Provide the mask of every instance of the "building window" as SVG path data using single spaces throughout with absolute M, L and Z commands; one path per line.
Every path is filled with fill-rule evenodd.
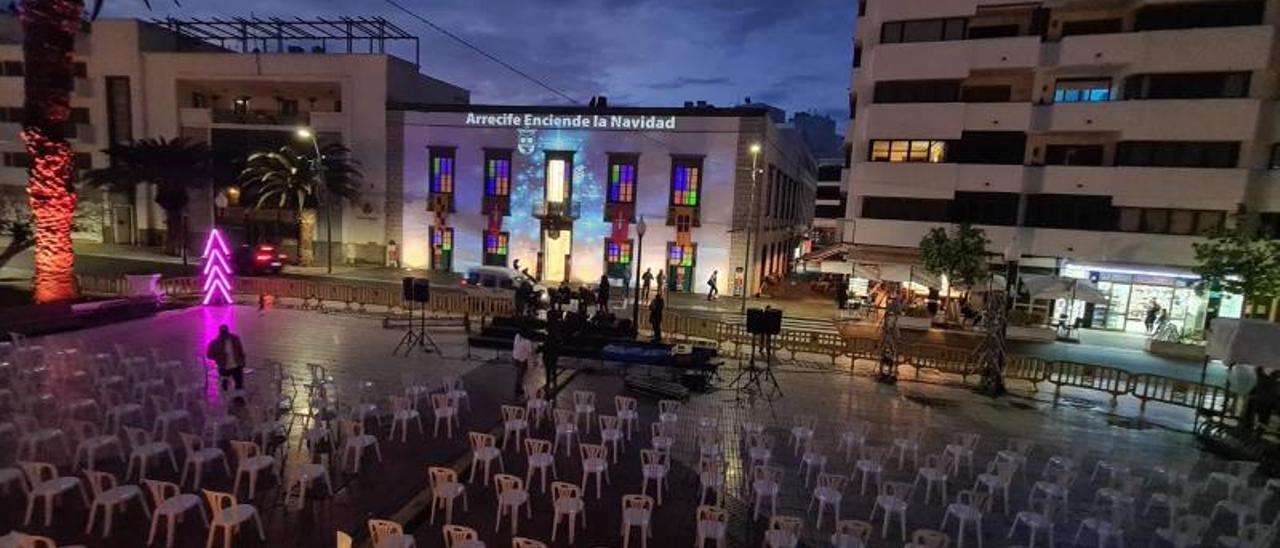
M 670 266 L 685 267 L 690 267 L 695 265 L 695 244 L 680 244 L 673 242 L 668 242 L 668 263 Z
M 1226 211 L 1155 208 L 1142 208 L 1126 207 L 1118 208 L 1117 215 L 1116 230 L 1124 232 L 1182 235 L 1207 235 L 1221 227 L 1226 219 Z
M 430 228 L 431 240 L 431 250 L 432 256 L 431 269 L 441 271 L 449 271 L 452 267 L 452 255 L 454 240 L 454 229 L 450 227 L 438 227 L 434 226 Z
M 429 147 L 429 191 L 433 194 L 452 194 L 454 189 L 455 157 L 455 148 Z
M 623 265 L 627 265 L 631 263 L 632 249 L 632 239 L 625 242 L 620 242 L 609 240 L 606 243 L 606 262 L 611 265 L 618 264 Z
M 1249 96 L 1251 72 L 1209 72 L 1207 73 L 1177 73 L 1132 75 L 1125 79 L 1124 99 L 1132 100 L 1179 99 L 1222 98 L 1240 98 Z
M 28 153 L 22 152 L 5 152 L 3 155 L 3 164 L 5 167 L 28 168 L 32 165 L 31 157 Z
M 1238 1 L 1190 2 L 1146 5 L 1138 9 L 1135 16 L 1134 31 L 1162 30 L 1257 25 L 1262 24 L 1266 2 L 1259 0 Z
M 246 96 L 240 96 L 233 99 L 233 113 L 241 115 L 247 114 L 250 108 L 250 97 Z
M 73 65 L 73 76 L 77 78 L 87 78 L 87 67 L 86 63 L 82 62 L 74 62 Z
M 635 203 L 635 189 L 637 178 L 637 158 L 633 156 L 609 155 L 608 190 L 608 203 Z
M 511 166 L 511 150 L 486 150 L 485 171 L 485 196 L 510 196 Z
M 491 266 L 507 266 L 507 260 L 509 252 L 509 232 L 486 232 L 484 235 L 484 265 Z
M 862 205 L 862 217 L 870 219 L 945 222 L 949 222 L 950 200 L 868 196 L 863 198 Z
M 861 66 L 862 50 L 861 46 L 855 46 L 853 51 L 853 55 L 852 64 L 853 68 L 857 68 Z
M 938 140 L 871 140 L 869 161 L 878 162 L 915 162 L 942 163 L 947 161 L 947 142 Z
M 0 122 L 15 123 L 20 123 L 24 120 L 25 111 L 22 107 L 0 107 Z
M 1054 228 L 1084 230 L 1111 230 L 1116 221 L 1110 196 L 1051 194 L 1032 194 L 1027 197 L 1027 202 L 1025 226 L 1044 228 Z
M 673 158 L 671 182 L 671 204 L 676 206 L 697 207 L 700 203 L 700 197 L 702 169 L 702 157 L 696 158 Z
M 1118 144 L 1115 163 L 1119 166 L 1172 167 L 1220 168 L 1237 168 L 1239 142 L 1190 142 L 1168 141 L 1126 141 Z
M 209 108 L 209 101 L 208 96 L 203 93 L 193 92 L 191 95 L 191 104 L 192 108 Z
M 1275 170 L 1280 168 L 1280 142 L 1272 145 L 1270 152 L 1269 169 Z
M 278 99 L 278 108 L 279 114 L 289 116 L 298 114 L 299 106 L 297 99 L 283 99 Z
M 0 63 L 0 75 L 8 77 L 20 77 L 24 76 L 24 65 L 22 61 L 4 61 Z
M 1046 145 L 1044 164 L 1051 165 L 1103 166 L 1104 147 L 1100 145 Z
M 1017 217 L 1020 195 L 1016 193 L 994 192 L 976 192 L 956 191 L 951 205 L 950 222 L 1005 226 L 1015 226 L 1017 222 Z
M 1110 100 L 1110 79 L 1062 79 L 1055 82 L 1054 103 L 1101 102 Z
M 903 43 L 960 40 L 965 38 L 967 19 L 962 18 L 953 18 L 887 22 L 882 25 L 881 34 L 881 43 Z
M 1010 85 L 982 85 L 980 86 L 966 86 L 961 89 L 961 96 L 960 100 L 964 102 L 981 103 L 1006 102 L 1011 102 L 1012 88 Z
M 1062 36 L 1101 34 L 1118 33 L 1123 31 L 1123 20 L 1118 18 L 1110 19 L 1068 21 L 1062 23 Z
M 878 103 L 911 103 L 934 102 L 954 102 L 959 100 L 961 82 L 957 80 L 926 80 L 922 81 L 885 81 L 877 82 L 874 89 L 873 102 Z
M 572 187 L 573 153 L 564 151 L 546 151 L 546 169 L 545 200 L 549 203 L 565 203 L 571 201 Z

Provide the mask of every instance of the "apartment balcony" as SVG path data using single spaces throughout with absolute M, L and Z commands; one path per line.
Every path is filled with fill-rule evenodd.
M 317 132 L 335 131 L 340 131 L 347 127 L 348 121 L 347 113 L 341 112 L 313 111 L 309 113 L 310 119 L 310 127 Z
M 205 108 L 200 108 L 184 107 L 179 109 L 180 126 L 185 127 L 209 127 L 212 123 L 212 114 L 211 109 Z
M 1045 133 L 1066 132 L 1117 132 L 1123 140 L 1249 141 L 1254 139 L 1257 120 L 1261 113 L 1262 103 L 1259 99 L 1237 98 L 1233 99 L 1196 99 L 1150 100 L 1062 103 L 1034 106 L 1031 127 L 1032 131 Z
M 1040 64 L 1040 38 L 1036 36 L 1014 37 L 950 41 L 889 44 L 876 44 L 873 50 L 864 50 L 863 66 L 871 66 L 870 74 L 877 80 L 944 79 L 961 79 L 967 77 L 972 70 L 1013 69 L 1033 70 Z
M 951 223 L 937 222 L 877 219 L 859 217 L 854 220 L 854 235 L 855 243 L 860 244 L 909 248 L 917 248 L 921 241 L 930 230 L 937 227 L 948 227 Z M 1019 227 L 980 225 L 991 242 L 987 249 L 1001 250 L 1013 240 L 1015 235 L 1020 231 Z
M 850 191 L 857 195 L 888 196 L 908 196 L 926 198 L 951 199 L 956 191 L 995 192 L 1022 192 L 1024 188 L 1024 176 L 1028 167 L 1020 165 L 927 163 L 858 162 L 853 169 L 852 180 L 857 182 Z
M 279 126 L 306 126 L 310 124 L 309 112 L 285 113 L 269 110 L 258 110 L 240 111 L 221 109 L 213 109 L 211 114 L 212 122 L 216 124 L 233 124 Z
M 1077 261 L 1189 266 L 1195 264 L 1193 244 L 1204 239 L 1194 236 L 1044 228 L 1022 228 L 1019 234 L 1019 244 L 1024 255 L 1073 258 Z
M 1035 191 L 1042 193 L 1062 194 L 1110 195 L 1114 206 L 1159 208 L 1208 209 L 1233 211 L 1244 200 L 1251 173 L 1246 169 L 1227 169 L 1106 166 L 1045 166 L 1041 168 L 1028 168 L 1040 170 L 1040 183 Z
M 1074 69 L 1087 67 L 1102 68 L 1123 66 L 1131 73 L 1179 72 L 1265 69 L 1270 63 L 1275 29 L 1269 25 L 1187 29 L 1073 36 L 1065 37 L 1058 43 L 1046 45 L 1045 65 Z

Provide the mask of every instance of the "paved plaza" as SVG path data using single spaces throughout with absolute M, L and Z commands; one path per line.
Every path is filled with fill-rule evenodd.
M 1083 519 L 1111 512 L 1096 493 L 1113 482 L 1107 468 L 1096 470 L 1101 460 L 1132 471 L 1143 483 L 1133 485 L 1136 514 L 1123 520 L 1125 544 L 1144 547 L 1169 520 L 1166 509 L 1142 510 L 1151 494 L 1168 490 L 1168 482 L 1153 470 L 1158 465 L 1203 478 L 1226 467 L 1225 460 L 1202 451 L 1189 433 L 1191 415 L 1153 405 L 1141 421 L 1132 406 L 1109 407 L 1101 397 L 1065 392 L 1055 405 L 1053 395 L 1014 384 L 1012 396 L 993 401 L 954 385 L 954 380 L 926 372 L 919 381 L 884 386 L 869 379 L 870 363 L 831 368 L 787 360 L 776 374 L 784 395 L 772 401 L 740 399 L 723 385 L 737 373 L 735 361 L 724 364 L 720 390 L 694 396 L 676 412 L 667 490 L 653 516 L 652 546 L 687 546 L 694 543 L 701 447 L 717 439 L 725 466 L 728 546 L 760 546 L 768 515 L 753 520 L 745 434 L 756 422 L 774 442 L 769 464 L 782 471 L 777 514 L 803 518 L 801 545 L 829 547 L 835 522 L 829 508 L 818 530 L 814 512 L 807 511 L 815 479 L 805 484 L 801 452 L 792 448 L 792 429 L 803 416 L 816 419 L 810 450 L 826 457 L 825 473 L 849 476 L 856 468 L 838 447 L 842 433 L 867 423 L 866 447 L 894 447 L 894 441 L 918 432 L 920 465 L 944 451 L 958 433 L 977 434 L 972 470 L 963 465 L 947 480 L 949 504 L 1015 439 L 1030 443 L 1026 466 L 1011 477 L 1007 513 L 1003 493 L 983 510 L 981 545 L 970 528 L 963 545 L 994 547 L 1030 544 L 1025 526 L 1006 538 L 1016 512 L 1027 509 L 1030 492 L 1053 455 L 1075 459 L 1066 510 L 1055 517 L 1056 545 L 1068 545 Z M 34 340 L 50 351 L 78 340 L 86 349 L 107 351 L 117 344 L 142 355 L 151 347 L 161 359 L 182 359 L 194 365 L 221 323 L 242 336 L 253 372 L 247 376 L 252 401 L 272 401 L 269 360 L 281 362 L 283 372 L 302 383 L 312 378 L 308 364 L 322 364 L 341 398 L 373 394 L 386 410 L 386 396 L 401 394 L 407 385 L 424 383 L 434 389 L 445 376 L 460 376 L 470 396 L 470 410 L 463 406 L 461 430 L 451 439 L 432 437 L 433 415 L 423 404 L 424 435 L 411 427 L 407 442 L 392 440 L 372 417 L 365 422 L 379 440 L 383 462 L 366 461 L 359 474 L 345 473 L 319 454 L 302 449 L 300 416 L 309 412 L 307 397 L 293 393 L 290 412 L 279 417 L 284 443 L 277 456 L 288 462 L 322 462 L 328 466 L 337 493 L 333 497 L 313 488 L 302 511 L 285 507 L 286 490 L 273 480 L 263 481 L 252 501 L 240 494 L 261 511 L 268 540 L 262 544 L 247 526 L 236 539 L 236 546 L 332 546 L 337 529 L 353 534 L 358 543 L 368 541 L 367 518 L 398 518 L 419 546 L 443 546 L 440 518 L 429 524 L 421 512 L 404 512 L 427 486 L 426 466 L 455 466 L 467 479 L 469 455 L 465 431 L 501 432 L 498 406 L 510 401 L 514 377 L 509 362 L 483 350 L 470 360 L 461 328 L 434 330 L 445 357 L 415 353 L 409 357 L 391 355 L 402 331 L 382 329 L 380 317 L 278 309 L 261 313 L 249 306 L 193 308 L 166 312 L 156 317 Z M 556 406 L 571 409 L 573 391 L 594 391 L 600 414 L 612 414 L 615 394 L 639 399 L 639 429 L 609 469 L 610 480 L 597 500 L 594 478 L 586 494 L 587 528 L 577 531 L 577 546 L 620 546 L 621 495 L 641 492 L 640 449 L 650 447 L 649 424 L 659 420 L 658 400 L 626 391 L 617 369 L 594 362 L 570 362 L 571 380 L 558 394 Z M 112 538 L 83 534 L 88 511 L 75 495 L 59 500 L 52 527 L 22 526 L 24 500 L 17 488 L 0 495 L 0 533 L 17 530 L 95 546 L 141 546 L 149 523 L 136 508 L 116 516 Z M 512 534 L 506 517 L 495 533 L 495 495 L 478 479 L 466 487 L 470 509 L 454 508 L 454 522 L 476 529 L 487 546 L 509 546 Z M 897 516 L 886 532 L 880 514 L 868 521 L 875 501 L 874 479 L 862 495 L 859 476 L 843 488 L 840 518 L 872 522 L 871 546 L 903 546 Z M 905 530 L 939 529 L 946 507 L 936 490 L 926 505 L 923 481 L 909 494 Z M 519 535 L 550 542 L 553 508 L 536 480 L 530 484 L 532 518 L 519 517 Z M 896 452 L 884 465 L 883 483 L 916 480 L 917 468 L 909 450 L 900 469 Z M 557 454 L 556 470 L 560 480 L 580 484 L 582 471 L 576 446 L 569 456 Z M 179 527 L 178 546 L 203 546 L 206 532 L 194 514 Z M 1219 482 L 1194 499 L 1190 513 L 1208 515 L 1227 489 Z M 1204 537 L 1206 546 L 1216 545 L 1218 536 L 1236 533 L 1236 520 L 1220 514 Z M 525 477 L 526 456 L 509 446 L 502 454 L 507 472 Z M 206 488 L 231 491 L 231 479 L 219 470 L 205 473 Z M 148 477 L 174 480 L 178 477 L 166 464 L 150 466 Z M 1279 508 L 1275 499 L 1263 505 L 1260 520 L 1270 523 Z M 123 478 L 123 464 L 107 459 L 98 466 Z M 953 546 L 961 545 L 954 516 L 945 527 Z M 3 466 L 9 466 L 14 454 L 10 438 L 4 439 Z M 532 435 L 550 440 L 555 434 L 546 421 Z M 59 415 L 55 406 L 37 413 L 49 425 Z M 1085 532 L 1078 546 L 1097 546 L 1097 535 Z M 526 377 L 527 390 L 538 389 L 540 370 Z M 555 545 L 567 545 L 566 530 L 562 522 Z M 60 399 L 74 394 L 46 384 Z M 72 472 L 64 458 L 58 470 L 64 475 Z M 598 427 L 582 437 L 596 443 Z M 221 396 L 211 389 L 206 395 L 216 405 Z M 640 546 L 637 528 L 629 545 Z

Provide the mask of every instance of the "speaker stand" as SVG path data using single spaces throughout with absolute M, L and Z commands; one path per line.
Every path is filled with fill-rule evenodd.
M 403 347 L 404 353 L 407 357 L 414 348 L 421 348 L 423 352 L 429 353 L 434 352 L 442 355 L 442 351 L 426 327 L 426 303 L 418 303 L 420 313 L 415 326 L 415 318 L 413 313 L 414 301 L 410 301 L 410 308 L 409 312 L 410 320 L 409 327 L 393 351 L 393 355 L 398 354 Z

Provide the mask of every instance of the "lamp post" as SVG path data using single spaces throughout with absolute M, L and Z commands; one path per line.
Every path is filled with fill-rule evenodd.
M 762 149 L 760 143 L 752 143 L 749 148 L 751 156 L 751 198 L 749 203 L 748 224 L 745 228 L 747 232 L 746 237 L 746 249 L 743 272 L 743 285 L 741 299 L 741 313 L 745 314 L 750 286 L 750 282 L 752 247 L 752 237 L 757 221 L 756 208 L 758 165 L 759 155 Z
M 326 253 L 327 273 L 332 273 L 332 218 L 324 172 L 322 157 L 315 134 L 310 128 L 303 127 L 296 130 L 297 138 L 310 141 L 314 148 L 313 171 L 320 187 L 319 191 L 325 211 L 326 227 Z
M 633 328 L 637 330 L 637 338 L 639 334 L 638 320 L 639 312 L 640 286 L 642 262 L 643 244 L 643 240 L 647 227 L 643 216 L 641 216 L 636 227 L 638 238 L 635 261 L 635 283 L 633 299 Z

